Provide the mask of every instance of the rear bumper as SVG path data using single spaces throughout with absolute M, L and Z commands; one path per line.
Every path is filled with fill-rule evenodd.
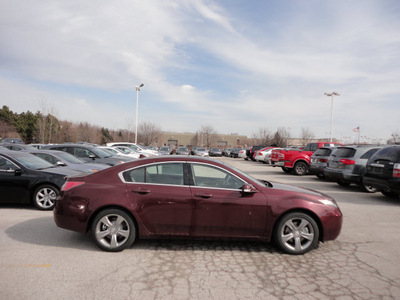
M 398 179 L 387 179 L 372 177 L 367 174 L 365 174 L 363 179 L 365 183 L 370 185 L 378 189 L 379 190 L 389 190 L 395 192 L 399 192 L 400 194 L 400 178 Z
M 325 168 L 324 173 L 326 177 L 334 181 L 344 181 L 349 183 L 353 183 L 357 184 L 361 182 L 361 176 L 357 174 L 351 174 L 344 172 L 347 170 L 338 170 L 329 168 Z

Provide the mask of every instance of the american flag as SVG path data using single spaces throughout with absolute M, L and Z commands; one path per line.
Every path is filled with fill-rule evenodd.
M 355 128 L 354 127 L 353 132 L 359 132 L 360 131 L 360 127 L 359 126 Z

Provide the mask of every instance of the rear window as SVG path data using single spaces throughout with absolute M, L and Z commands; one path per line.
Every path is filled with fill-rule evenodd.
M 314 154 L 314 156 L 329 156 L 331 154 L 332 150 L 333 149 L 320 148 L 316 150 Z
M 388 160 L 392 162 L 396 162 L 396 163 L 400 162 L 400 147 L 387 147 L 382 149 L 381 149 L 374 154 L 371 158 L 371 160 L 375 161 L 380 160 Z
M 347 158 L 354 157 L 356 150 L 353 148 L 342 147 L 338 148 L 334 155 L 334 156 L 338 157 L 342 157 Z

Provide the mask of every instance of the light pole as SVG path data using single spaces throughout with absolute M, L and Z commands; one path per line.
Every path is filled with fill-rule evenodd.
M 139 94 L 140 88 L 144 86 L 144 85 L 142 82 L 140 85 L 135 87 L 137 92 L 137 96 L 136 109 L 136 121 L 135 138 L 135 144 L 137 144 L 138 128 L 138 108 Z
M 340 95 L 339 93 L 334 91 L 335 92 L 329 93 L 325 92 L 324 94 L 327 96 L 331 97 L 331 115 L 330 132 L 330 141 L 332 144 L 333 127 L 333 100 L 334 96 L 338 96 Z

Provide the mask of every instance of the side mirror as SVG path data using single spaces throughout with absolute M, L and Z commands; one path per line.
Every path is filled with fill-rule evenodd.
M 242 192 L 247 194 L 251 193 L 255 193 L 256 192 L 256 188 L 255 190 L 254 186 L 246 184 L 244 186 L 243 184 L 242 191 Z
M 65 163 L 61 161 L 57 161 L 56 164 L 56 166 L 60 167 L 61 166 L 66 166 L 66 164 Z
M 95 160 L 96 156 L 92 154 L 87 157 L 92 158 L 90 159 Z

